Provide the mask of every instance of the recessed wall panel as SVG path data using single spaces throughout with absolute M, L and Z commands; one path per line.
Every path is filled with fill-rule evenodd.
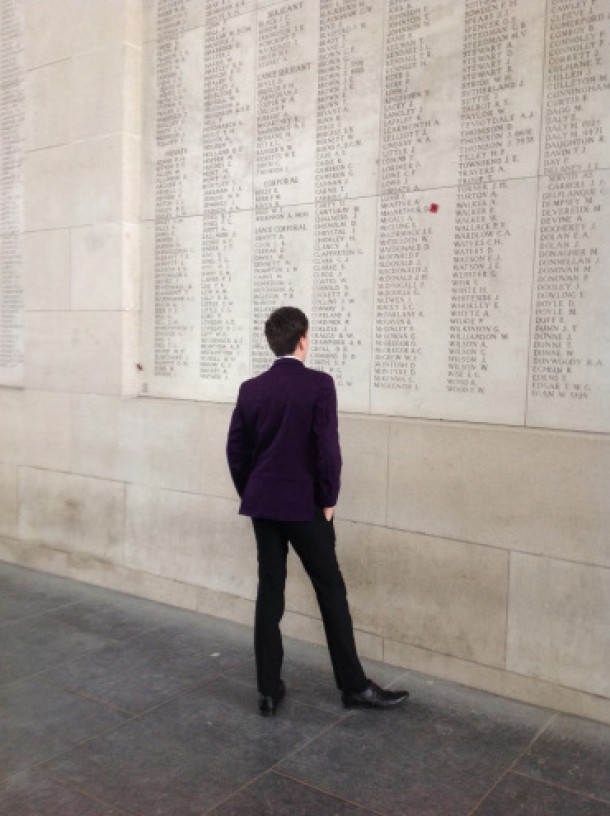
M 158 0 L 147 9 L 149 80 L 145 92 L 145 214 L 155 234 L 155 270 L 149 265 L 149 310 L 143 342 L 149 353 L 142 388 L 156 395 L 232 401 L 242 379 L 262 371 L 273 361 L 262 334 L 270 310 L 285 304 L 300 305 L 312 318 L 310 364 L 334 375 L 342 410 L 441 419 L 605 431 L 610 425 L 608 406 L 610 351 L 607 308 L 608 204 L 609 17 L 591 0 L 458 0 L 416 0 L 289 2 Z M 184 218 L 191 219 L 189 241 L 201 244 L 180 267 L 170 240 Z M 169 286 L 190 322 L 168 319 L 161 288 Z M 163 366 L 163 347 L 188 364 Z
M 21 0 L 3 0 L 0 4 L 0 385 L 16 386 L 21 384 L 23 376 L 23 301 L 22 284 L 23 228 L 23 161 L 25 146 L 25 83 L 23 49 L 23 9 Z

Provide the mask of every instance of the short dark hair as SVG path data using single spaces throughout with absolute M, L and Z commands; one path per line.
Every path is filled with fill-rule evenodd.
M 299 308 L 286 306 L 277 309 L 270 315 L 265 324 L 265 335 L 271 349 L 277 357 L 291 354 L 295 351 L 300 339 L 306 335 L 309 327 L 309 322 L 307 317 Z

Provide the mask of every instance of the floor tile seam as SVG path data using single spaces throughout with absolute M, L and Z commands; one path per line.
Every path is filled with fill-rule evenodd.
M 193 690 L 196 686 L 187 689 L 176 694 L 147 710 L 133 714 L 129 714 L 124 720 L 98 732 L 70 746 L 51 757 L 44 759 L 39 762 L 22 769 L 23 770 L 46 769 L 50 763 L 60 760 L 66 756 L 90 743 L 103 738 L 121 729 L 131 725 L 160 708 L 170 703 L 177 698 Z M 74 694 L 74 692 L 68 692 L 67 693 Z
M 176 624 L 162 623 L 151 625 L 150 627 L 146 626 L 140 631 L 124 637 L 114 637 L 110 635 L 104 635 L 97 632 L 82 628 L 71 622 L 58 619 L 58 621 L 82 633 L 92 635 L 106 639 L 110 641 L 109 645 L 128 642 L 148 634 Z M 58 610 L 53 610 L 49 612 L 43 613 L 41 615 L 52 618 L 53 613 Z M 72 606 L 81 603 L 87 603 L 87 601 L 79 601 L 65 606 Z M 148 599 L 141 599 L 136 596 L 129 596 L 134 598 L 136 602 L 140 600 L 145 601 Z M 123 610 L 117 609 L 120 613 Z
M 37 617 L 44 617 L 53 622 L 58 623 L 71 629 L 76 633 L 95 637 L 109 641 L 109 644 L 103 644 L 106 645 L 111 645 L 119 641 L 116 639 L 109 636 L 90 631 L 91 630 L 85 630 L 71 622 L 58 619 L 54 619 L 52 616 L 53 612 L 58 610 L 54 610 L 51 612 L 44 613 L 40 616 L 34 616 Z
M 11 773 L 7 779 L 18 774 L 33 771 L 43 771 L 51 776 L 53 773 L 47 765 L 59 760 L 89 743 L 106 736 L 123 727 L 132 721 L 131 719 L 126 719 L 78 742 L 73 744 L 51 756 L 29 765 L 24 766 L 17 771 Z M 59 776 L 55 781 L 61 781 L 64 785 L 63 778 Z M 0 782 L 7 781 L 0 778 Z
M 39 772 L 43 774 L 56 783 L 69 790 L 83 796 L 91 801 L 96 802 L 106 807 L 110 808 L 117 813 L 117 816 L 138 816 L 133 812 L 100 797 L 94 793 L 89 791 L 85 788 L 82 788 L 55 774 L 45 767 L 40 767 Z
M 81 601 L 74 601 L 74 602 L 63 604 L 57 607 L 53 607 L 52 609 L 27 615 L 10 620 L 0 622 L 0 629 L 9 626 L 33 620 L 37 618 L 49 616 L 54 612 L 74 606 L 83 602 Z
M 314 742 L 327 734 L 334 728 L 353 716 L 355 712 L 349 711 L 336 719 L 321 730 L 309 739 L 296 746 L 286 754 L 277 762 L 270 766 L 269 770 L 273 771 L 277 769 L 279 764 L 283 762 L 307 748 L 311 746 Z M 326 711 L 322 713 L 328 714 L 330 713 Z
M 239 786 L 220 801 L 217 802 L 210 807 L 201 812 L 198 816 L 205 816 L 205 814 L 213 814 L 215 810 L 221 807 L 235 797 L 245 789 L 258 781 L 271 772 L 269 768 L 255 775 Z
M 87 648 L 84 652 L 72 657 L 50 665 L 30 677 L 46 673 L 55 670 L 60 666 L 71 665 L 88 659 L 92 654 L 101 653 L 108 649 L 114 648 L 121 645 L 130 643 L 130 642 L 163 628 L 166 624 L 139 632 L 124 638 L 119 639 L 104 635 L 102 635 L 75 627 L 72 624 L 66 623 L 80 633 L 87 634 L 104 639 L 107 642 L 95 647 Z
M 110 646 L 115 645 L 114 642 L 85 649 L 83 653 L 75 657 L 64 659 L 46 666 L 35 672 L 19 677 L 15 677 L 6 681 L 0 681 L 0 687 L 19 682 L 36 679 L 49 672 L 56 670 L 60 667 L 77 661 L 86 659 Z
M 310 789 L 356 808 L 364 814 L 375 814 L 375 816 L 388 816 L 386 812 L 366 807 L 352 800 L 342 796 L 328 789 L 296 777 L 287 772 L 272 768 L 269 772 L 286 779 L 292 781 Z
M 118 713 L 126 715 L 129 719 L 133 718 L 133 713 L 101 698 L 93 694 L 88 693 L 79 689 L 72 689 L 49 677 L 43 674 L 40 678 L 42 682 L 46 683 L 57 690 L 99 705 L 102 705 Z
M 72 661 L 64 661 L 64 662 L 52 665 L 30 674 L 19 677 L 15 677 L 6 681 L 0 681 L 0 689 L 2 689 L 13 684 L 25 683 L 30 681 L 42 679 L 44 675 L 56 670 L 58 666 L 59 666 Z
M 163 700 L 144 710 L 131 714 L 129 722 L 137 721 L 168 705 L 179 698 L 187 695 L 198 689 L 214 682 L 221 678 L 222 674 L 217 674 L 204 680 L 197 680 L 194 684 L 187 686 Z
M 552 788 L 579 796 L 588 800 L 606 805 L 610 805 L 610 796 L 607 798 L 597 796 L 597 795 L 563 785 L 552 780 L 545 779 L 534 776 L 526 772 L 517 770 L 510 771 L 513 775 L 540 783 Z
M 477 811 L 489 797 L 508 776 L 514 769 L 518 763 L 525 755 L 556 718 L 558 713 L 552 711 L 546 722 L 542 724 L 524 748 L 520 751 L 512 762 L 505 769 L 472 809 L 468 812 L 467 816 L 476 816 Z

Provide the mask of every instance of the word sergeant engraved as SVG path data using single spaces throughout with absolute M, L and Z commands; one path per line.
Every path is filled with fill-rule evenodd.
M 23 320 L 22 275 L 23 188 L 24 123 L 23 15 L 22 0 L 0 0 L 0 385 L 20 385 L 23 373 Z

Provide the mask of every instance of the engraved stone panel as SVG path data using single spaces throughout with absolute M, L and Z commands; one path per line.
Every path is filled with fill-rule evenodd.
M 610 15 L 593 0 L 324 0 L 312 5 L 300 0 L 156 0 L 145 7 L 144 214 L 153 232 L 144 269 L 148 282 L 143 390 L 157 395 L 232 401 L 240 381 L 265 369 L 273 361 L 263 336 L 263 320 L 280 304 L 300 305 L 312 318 L 311 365 L 329 371 L 335 379 L 343 411 L 588 430 L 609 429 L 610 335 L 607 299 L 609 153 L 607 139 L 610 105 Z
M 21 0 L 0 0 L 0 385 L 20 385 L 23 374 L 23 317 L 22 272 L 23 193 L 23 157 L 25 145 L 24 112 L 23 11 Z
M 607 273 L 610 256 L 608 233 L 610 216 L 610 15 L 591 0 L 581 4 L 550 3 L 547 20 L 548 37 L 543 114 L 543 128 L 535 271 L 529 375 L 527 424 L 601 431 L 610 428 L 610 284 Z

